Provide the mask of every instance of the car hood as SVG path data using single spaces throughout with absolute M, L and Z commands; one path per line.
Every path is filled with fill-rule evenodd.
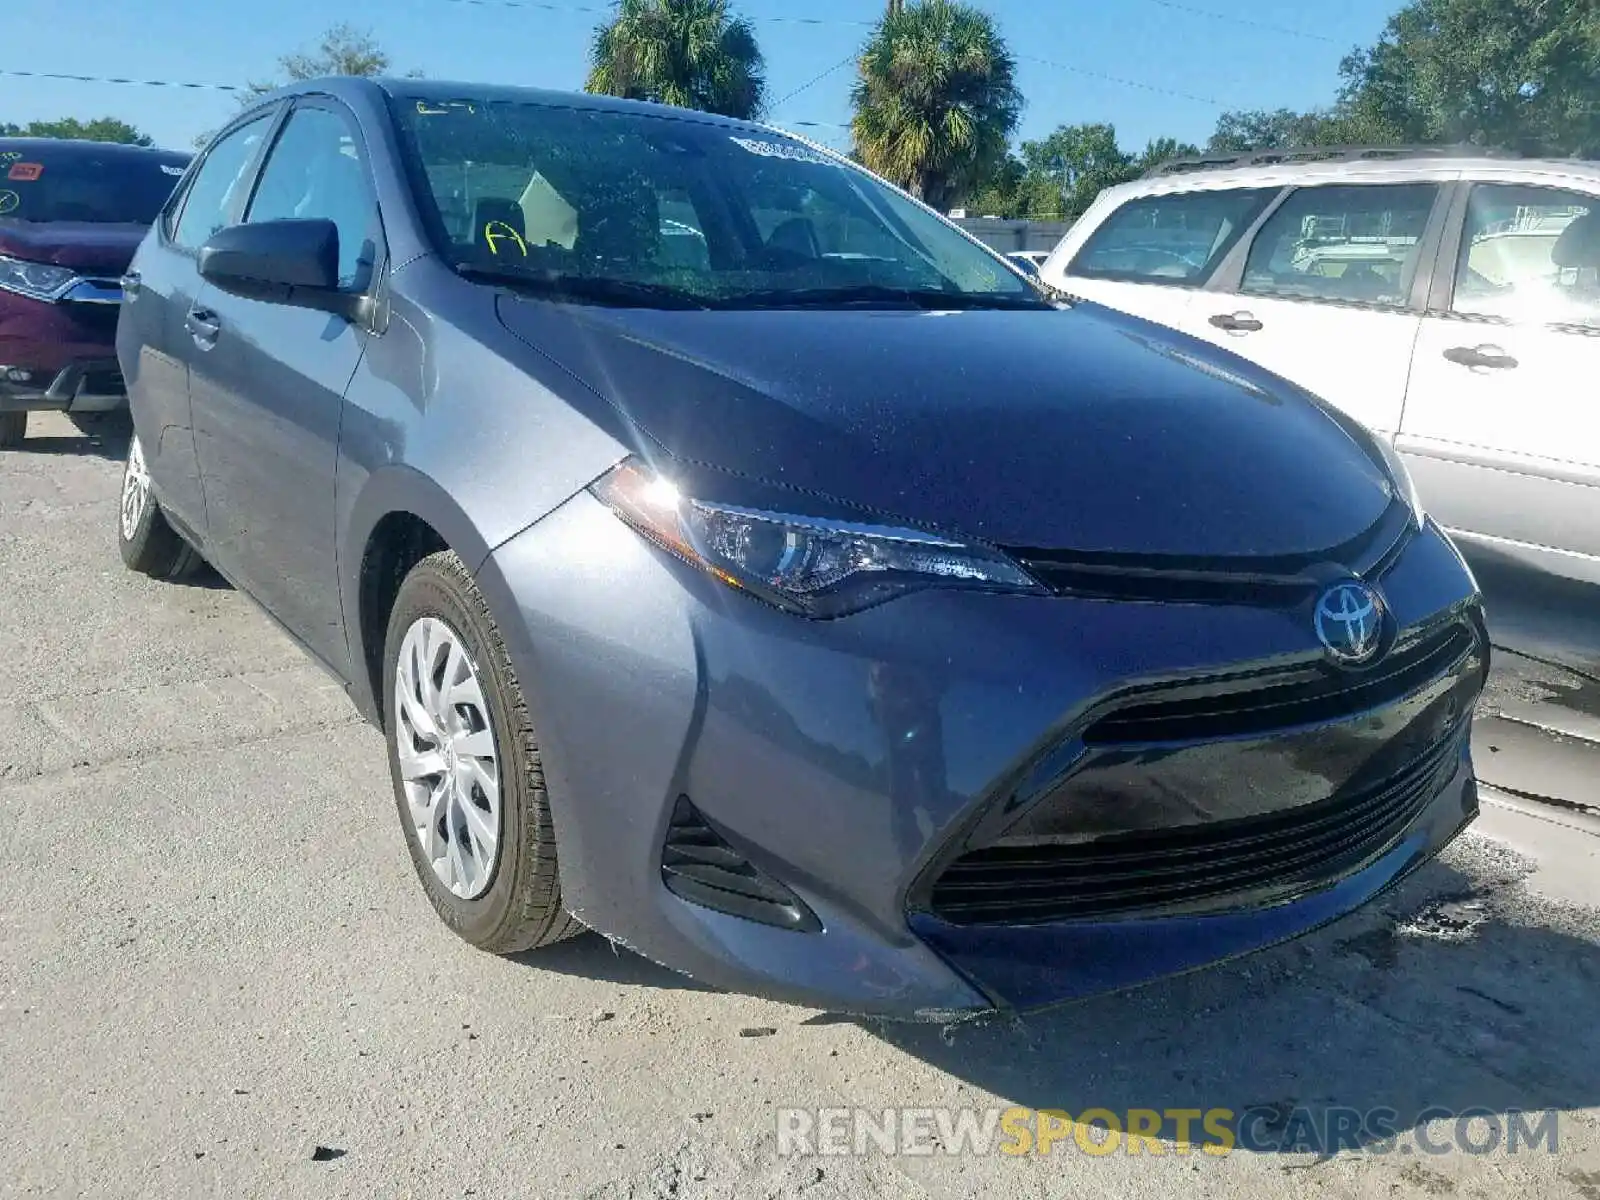
M 507 327 L 602 395 L 671 456 L 868 509 L 880 516 L 1009 546 L 1132 554 L 1221 557 L 1316 554 L 1357 538 L 1380 519 L 1393 498 L 1387 474 L 1325 411 L 1281 380 L 1174 331 L 1086 303 L 1059 311 L 976 310 L 950 313 L 856 310 L 675 311 L 566 305 L 502 296 L 498 308 Z
M 127 269 L 149 227 L 140 225 L 75 222 L 43 222 L 0 221 L 0 254 L 33 262 L 52 264 L 90 273 L 119 276 Z

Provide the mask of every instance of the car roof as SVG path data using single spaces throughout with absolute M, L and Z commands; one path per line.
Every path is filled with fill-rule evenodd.
M 298 94 L 326 94 L 350 100 L 380 94 L 392 98 L 415 99 L 433 103 L 456 100 L 470 100 L 485 104 L 527 104 L 594 111 L 605 111 L 688 121 L 753 131 L 774 132 L 771 126 L 685 108 L 590 93 L 460 81 L 382 77 L 333 76 L 293 83 L 260 97 L 262 102 Z
M 1517 175 L 1533 183 L 1546 176 L 1579 177 L 1600 182 L 1600 160 L 1474 156 L 1420 156 L 1361 160 L 1339 159 L 1317 162 L 1290 162 L 1205 168 L 1150 175 L 1109 190 L 1120 196 L 1154 195 L 1193 191 L 1349 182 L 1399 182 L 1487 174 L 1499 179 Z
M 145 158 L 187 163 L 193 156 L 187 152 L 132 145 L 124 143 L 61 138 L 0 137 L 0 151 L 19 151 L 25 154 L 48 149 L 55 158 L 93 155 L 102 159 L 109 155 L 114 157 Z

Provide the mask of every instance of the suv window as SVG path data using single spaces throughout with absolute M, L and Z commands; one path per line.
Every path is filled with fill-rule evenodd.
M 1452 311 L 1522 321 L 1600 325 L 1600 199 L 1580 193 L 1525 186 L 1485 184 L 1472 188 L 1456 272 Z
M 187 191 L 176 225 L 170 233 L 174 242 L 187 249 L 197 249 L 217 231 L 229 224 L 242 198 L 241 192 L 257 150 L 270 127 L 269 115 L 264 115 L 229 133 L 212 145 Z
M 338 226 L 340 287 L 363 288 L 376 256 L 372 244 L 376 206 L 352 126 L 340 114 L 323 107 L 299 107 L 292 113 L 268 156 L 246 219 L 249 224 L 275 220 L 324 218 Z
M 1405 304 L 1420 252 L 1420 242 L 1439 189 L 1435 183 L 1319 186 L 1296 190 L 1264 224 L 1250 249 L 1241 289 L 1247 293 L 1392 306 Z
M 1125 202 L 1091 234 L 1068 268 L 1068 274 L 1113 280 L 1197 286 L 1203 283 L 1276 193 L 1276 189 L 1232 189 L 1143 197 Z
M 152 151 L 101 150 L 89 142 L 26 144 L 26 150 L 0 149 L 0 218 L 38 223 L 76 222 L 149 225 L 167 201 L 188 163 L 185 155 Z

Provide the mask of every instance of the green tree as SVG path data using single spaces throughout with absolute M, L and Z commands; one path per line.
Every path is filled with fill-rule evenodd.
M 596 29 L 591 49 L 591 70 L 585 86 L 587 91 L 690 108 L 743 119 L 761 116 L 767 97 L 765 63 L 750 21 L 732 15 L 725 0 L 619 0 L 614 18 Z
M 261 96 L 289 82 L 336 76 L 374 77 L 390 73 L 392 65 L 391 57 L 379 45 L 370 31 L 359 29 L 347 23 L 340 23 L 328 28 L 313 52 L 296 52 L 279 57 L 278 67 L 283 79 L 271 81 L 248 81 L 238 93 L 241 108 L 252 104 Z M 208 131 L 196 136 L 193 144 L 197 149 L 206 147 L 215 131 Z M 421 77 L 422 71 L 412 70 L 406 73 L 408 77 Z
M 389 74 L 393 63 L 388 53 L 381 48 L 370 31 L 359 29 L 347 23 L 339 23 L 327 30 L 314 51 L 293 53 L 281 57 L 277 64 L 285 80 L 266 82 L 249 82 L 241 95 L 241 102 L 246 104 L 288 82 L 335 76 L 374 77 Z M 412 77 L 421 74 L 413 70 Z
M 1047 139 L 1023 144 L 1021 156 L 1009 154 L 975 193 L 968 207 L 976 213 L 1013 219 L 1074 220 L 1091 204 L 1102 188 L 1140 176 L 1162 162 L 1201 153 L 1194 145 L 1169 137 L 1152 139 L 1138 156 L 1127 154 L 1118 147 L 1113 127 L 1104 125 L 1061 126 Z
M 1026 216 L 1026 197 L 1024 193 L 1026 166 L 1020 158 L 1012 154 L 1008 154 L 973 191 L 966 204 L 970 212 L 977 215 L 1016 219 Z
M 853 91 L 855 148 L 861 162 L 935 207 L 944 209 L 981 187 L 1005 161 L 1009 139 L 1020 119 L 1023 101 L 1015 82 L 1016 64 L 994 21 L 984 12 L 956 0 L 915 0 L 891 7 L 862 50 L 859 79 Z
M 1088 208 L 1102 189 L 1134 179 L 1142 172 L 1137 160 L 1119 148 L 1114 127 L 1108 124 L 1061 125 L 1045 139 L 1023 143 L 1021 151 L 1026 170 L 1022 191 L 1025 198 L 1025 215 L 1039 219 L 1074 220 Z
M 1200 154 L 1200 149 L 1191 143 L 1185 143 L 1169 137 L 1164 137 L 1150 140 L 1145 149 L 1135 160 L 1134 165 L 1141 175 L 1164 162 L 1177 158 L 1191 157 Z
M 1404 141 L 1483 144 L 1534 154 L 1600 157 L 1600 5 L 1593 0 L 1411 0 L 1391 18 L 1373 47 L 1349 55 L 1341 66 L 1340 111 L 1388 126 Z
M 1207 146 L 1209 152 L 1242 152 L 1258 150 L 1349 145 L 1372 145 L 1393 144 L 1403 139 L 1402 131 L 1375 113 L 1352 105 L 1342 103 L 1331 108 L 1296 112 L 1290 109 L 1229 111 L 1222 114 Z
M 149 147 L 154 144 L 153 139 L 126 122 L 114 117 L 107 116 L 85 121 L 70 117 L 53 120 L 36 120 L 23 125 L 0 123 L 0 136 L 53 138 L 110 142 Z

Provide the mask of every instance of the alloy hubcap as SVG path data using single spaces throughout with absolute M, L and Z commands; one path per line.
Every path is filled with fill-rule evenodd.
M 130 541 L 135 537 L 149 500 L 150 479 L 139 439 L 135 435 L 130 444 L 125 470 L 120 512 L 121 530 L 124 540 Z
M 396 672 L 394 737 L 414 835 L 440 882 L 460 899 L 476 899 L 488 889 L 494 872 L 501 829 L 501 796 L 495 739 L 478 671 L 455 632 L 439 618 L 425 617 L 413 622 L 402 640 Z

